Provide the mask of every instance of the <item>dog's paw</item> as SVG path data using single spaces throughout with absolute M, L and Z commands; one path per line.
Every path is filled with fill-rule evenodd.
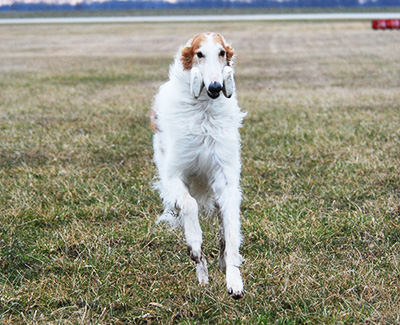
M 175 210 L 171 209 L 166 209 L 161 216 L 160 215 L 156 221 L 156 225 L 163 223 L 167 224 L 172 229 L 183 226 L 182 225 L 182 221 L 178 214 Z
M 208 283 L 208 269 L 206 260 L 204 256 L 202 256 L 199 263 L 196 263 L 196 272 L 197 278 L 200 284 L 203 284 L 207 285 Z
M 240 271 L 238 267 L 234 266 L 228 266 L 226 270 L 227 291 L 230 296 L 234 299 L 238 299 L 242 298 L 244 294 L 243 283 L 240 273 Z
M 235 290 L 232 288 L 228 288 L 228 294 L 230 294 L 233 299 L 237 300 L 243 298 L 244 292 L 243 294 L 243 289 L 239 290 Z

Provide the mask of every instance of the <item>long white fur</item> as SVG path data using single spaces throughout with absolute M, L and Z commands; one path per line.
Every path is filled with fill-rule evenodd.
M 153 108 L 156 118 L 157 129 L 153 137 L 154 157 L 160 179 L 156 185 L 164 204 L 164 212 L 156 222 L 166 222 L 173 227 L 182 226 L 191 257 L 196 263 L 196 274 L 200 283 L 208 283 L 208 273 L 206 259 L 202 251 L 202 233 L 198 216 L 199 210 L 203 210 L 207 214 L 217 213 L 221 216 L 222 250 L 219 264 L 226 273 L 227 290 L 235 299 L 243 296 L 243 283 L 239 269 L 242 260 L 239 249 L 241 243 L 240 220 L 240 205 L 241 201 L 240 180 L 241 161 L 240 156 L 240 138 L 239 129 L 246 114 L 240 111 L 233 83 L 232 95 L 230 99 L 220 95 L 217 99 L 208 98 L 205 88 L 195 99 L 190 86 L 190 71 L 184 70 L 180 58 L 181 52 L 179 50 L 169 72 L 169 80 L 159 88 Z M 207 46 L 214 46 L 209 39 Z

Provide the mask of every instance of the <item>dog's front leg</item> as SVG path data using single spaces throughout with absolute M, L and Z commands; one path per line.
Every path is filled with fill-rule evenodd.
M 196 274 L 199 282 L 201 283 L 208 284 L 208 271 L 206 259 L 202 251 L 202 232 L 199 221 L 198 214 L 198 205 L 195 199 L 190 194 L 183 182 L 179 179 L 169 180 L 168 184 L 170 200 L 175 203 L 175 207 L 182 219 L 183 229 L 189 253 L 191 259 L 196 262 Z
M 239 250 L 241 242 L 240 221 L 240 208 L 241 196 L 239 186 L 230 185 L 226 180 L 225 175 L 223 181 L 215 183 L 215 192 L 217 196 L 218 203 L 222 220 L 221 235 L 221 249 L 223 248 L 221 259 L 219 264 L 221 268 L 225 268 L 226 275 L 227 291 L 235 300 L 243 297 L 243 283 L 240 272 L 240 267 L 242 260 Z

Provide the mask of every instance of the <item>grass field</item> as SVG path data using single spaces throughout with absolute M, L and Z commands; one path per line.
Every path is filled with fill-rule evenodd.
M 369 22 L 254 23 L 1 26 L 0 37 L 0 322 L 39 323 L 143 323 L 241 323 L 400 323 L 400 70 L 398 32 L 371 31 Z M 168 67 L 177 48 L 192 35 L 205 29 L 222 32 L 237 50 L 236 79 L 240 105 L 249 113 L 242 128 L 243 150 L 242 184 L 244 196 L 242 209 L 245 298 L 234 302 L 225 292 L 224 276 L 217 267 L 218 245 L 216 220 L 203 219 L 204 251 L 209 261 L 210 285 L 199 287 L 181 233 L 154 226 L 155 219 L 161 211 L 161 202 L 151 186 L 155 171 L 152 161 L 151 136 L 147 115 L 157 89 L 167 77 Z

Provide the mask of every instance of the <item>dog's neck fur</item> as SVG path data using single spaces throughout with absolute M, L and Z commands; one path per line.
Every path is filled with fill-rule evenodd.
M 171 80 L 174 79 L 179 81 L 183 83 L 187 83 L 187 84 L 189 88 L 190 76 L 190 70 L 185 70 L 181 61 L 181 50 L 179 50 L 176 54 L 173 62 L 170 67 L 169 73 L 169 77 Z

